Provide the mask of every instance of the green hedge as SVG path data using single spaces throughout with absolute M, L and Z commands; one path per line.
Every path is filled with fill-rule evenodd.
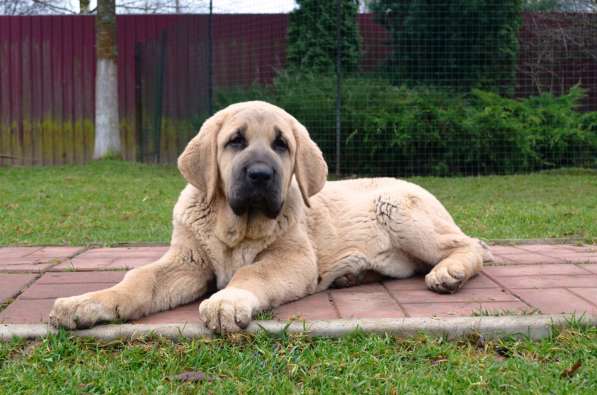
M 369 3 L 376 19 L 390 34 L 393 51 L 388 60 L 387 71 L 396 84 L 444 86 L 467 93 L 472 88 L 479 88 L 509 94 L 513 93 L 518 47 L 518 33 L 521 23 L 521 0 L 374 0 Z
M 555 97 L 549 94 L 518 100 L 503 97 L 487 91 L 474 90 L 469 94 L 447 93 L 436 88 L 416 88 L 394 87 L 389 80 L 364 78 L 348 78 L 343 81 L 342 98 L 342 146 L 341 169 L 344 174 L 405 176 L 410 175 L 444 175 L 505 174 L 568 166 L 597 166 L 597 113 L 582 113 L 575 110 L 584 93 L 580 87 L 574 87 L 566 95 Z M 240 90 L 219 90 L 216 95 L 217 109 L 238 101 L 256 99 L 267 100 L 284 108 L 307 126 L 312 136 L 322 149 L 331 169 L 335 167 L 335 76 L 281 74 L 271 88 L 257 87 Z

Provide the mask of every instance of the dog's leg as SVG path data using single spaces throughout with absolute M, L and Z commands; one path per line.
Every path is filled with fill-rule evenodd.
M 483 260 L 483 254 L 480 246 L 473 242 L 470 238 L 471 241 L 469 245 L 453 249 L 449 253 L 447 257 L 443 259 L 426 275 L 425 280 L 427 287 L 432 290 L 439 293 L 453 293 L 463 286 L 467 280 L 476 275 L 481 271 Z
M 200 316 L 206 327 L 219 333 L 236 332 L 247 326 L 255 313 L 305 296 L 314 292 L 317 285 L 318 272 L 315 255 L 309 244 L 308 238 L 303 234 L 293 234 L 278 240 L 265 251 L 261 253 L 255 263 L 241 268 L 235 273 L 227 287 L 221 290 L 202 302 L 199 308 Z
M 402 196 L 394 196 L 390 195 L 380 196 L 376 202 L 377 221 L 386 228 L 395 247 L 415 258 L 433 267 L 426 277 L 426 284 L 430 290 L 442 293 L 449 293 L 454 292 L 464 285 L 467 280 L 479 273 L 482 267 L 484 256 L 488 256 L 479 240 L 466 236 L 454 222 L 443 206 L 433 197 L 427 194 L 421 195 L 409 194 Z
M 206 264 L 195 251 L 172 246 L 168 252 L 156 262 L 135 269 L 127 273 L 121 282 L 110 288 L 77 296 L 57 299 L 49 316 L 51 325 L 58 327 L 65 327 L 70 329 L 90 327 L 99 322 L 136 319 L 145 315 L 172 308 L 178 305 L 193 301 L 206 292 L 209 281 L 213 278 L 213 274 Z

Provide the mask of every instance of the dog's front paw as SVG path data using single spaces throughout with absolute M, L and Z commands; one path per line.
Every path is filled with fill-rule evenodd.
M 231 287 L 221 290 L 202 302 L 199 307 L 200 318 L 206 327 L 215 332 L 220 333 L 226 333 L 237 332 L 247 327 L 251 320 L 253 314 L 256 310 L 259 304 L 257 297 L 252 292 L 245 290 Z
M 116 319 L 114 310 L 108 308 L 88 295 L 85 294 L 77 296 L 64 298 L 58 298 L 55 302 L 49 317 L 50 324 L 55 327 L 62 327 L 70 329 L 84 328 L 88 328 L 101 321 L 108 321 Z
M 453 293 L 463 286 L 466 280 L 466 276 L 465 271 L 458 268 L 440 265 L 435 267 L 426 275 L 425 280 L 427 287 L 432 290 L 439 293 Z

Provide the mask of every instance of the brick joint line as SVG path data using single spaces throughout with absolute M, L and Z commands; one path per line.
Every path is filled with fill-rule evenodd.
M 410 317 L 406 310 L 399 300 L 390 292 L 385 283 L 386 282 L 382 282 L 380 283 L 386 292 L 390 297 L 398 306 L 400 310 L 401 310 L 405 317 Z

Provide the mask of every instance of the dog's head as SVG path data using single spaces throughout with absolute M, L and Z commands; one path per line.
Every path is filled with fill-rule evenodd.
M 198 134 L 191 140 L 178 160 L 179 170 L 189 183 L 205 194 L 206 201 L 210 203 L 219 193 L 223 194 L 233 212 L 239 216 L 251 211 L 258 211 L 272 219 L 278 216 L 282 208 L 293 177 L 296 179 L 305 204 L 309 206 L 309 198 L 323 188 L 327 177 L 327 166 L 318 147 L 310 138 L 306 128 L 293 117 L 278 107 L 264 102 L 255 101 L 235 104 L 220 111 L 204 122 Z

